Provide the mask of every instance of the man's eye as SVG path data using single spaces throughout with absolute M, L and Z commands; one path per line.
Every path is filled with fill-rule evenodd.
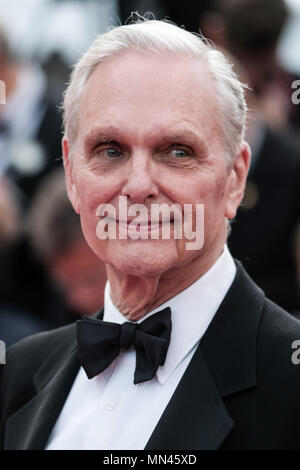
M 115 148 L 112 147 L 104 148 L 99 147 L 95 149 L 95 154 L 99 156 L 106 157 L 111 159 L 118 158 L 121 154 L 121 152 Z
M 183 149 L 172 149 L 171 152 L 172 155 L 177 158 L 184 158 L 189 156 L 190 155 L 187 150 Z
M 109 148 L 105 150 L 106 153 L 108 157 L 113 158 L 119 157 L 121 154 L 121 152 L 114 148 Z

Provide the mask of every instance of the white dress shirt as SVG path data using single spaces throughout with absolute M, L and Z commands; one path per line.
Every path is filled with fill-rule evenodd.
M 226 245 L 223 253 L 208 272 L 186 289 L 145 316 L 141 320 L 168 306 L 171 308 L 172 330 L 170 343 L 164 365 L 159 367 L 155 376 L 152 380 L 133 385 L 135 365 L 135 350 L 132 348 L 119 354 L 109 367 L 99 375 L 89 380 L 81 366 L 64 406 L 52 431 L 45 449 L 88 450 L 137 450 L 144 449 L 163 412 L 177 387 L 201 339 L 208 327 L 233 281 L 236 271 L 235 265 Z M 104 320 L 121 324 L 128 320 L 118 310 L 111 301 L 109 282 L 105 289 Z

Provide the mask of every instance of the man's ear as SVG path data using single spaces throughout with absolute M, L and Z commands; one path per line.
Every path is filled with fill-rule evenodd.
M 62 140 L 62 145 L 63 161 L 65 172 L 66 187 L 68 196 L 71 203 L 76 213 L 79 214 L 80 212 L 80 206 L 76 186 L 74 182 L 73 173 L 73 163 L 70 154 L 70 149 L 68 141 L 65 135 Z
M 236 215 L 237 210 L 243 198 L 246 182 L 248 171 L 249 170 L 251 153 L 249 145 L 245 142 L 243 142 L 242 147 L 240 151 L 236 156 L 233 163 L 228 179 L 229 183 L 228 190 L 228 196 L 227 200 L 225 217 L 229 219 L 233 219 Z

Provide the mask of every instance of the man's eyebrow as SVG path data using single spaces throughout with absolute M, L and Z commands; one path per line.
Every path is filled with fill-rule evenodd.
M 176 143 L 191 146 L 199 145 L 205 150 L 208 151 L 208 147 L 207 142 L 200 131 L 199 132 L 184 128 L 175 131 L 165 130 L 161 130 L 160 134 L 157 138 L 157 133 L 149 134 L 145 137 L 145 142 L 152 142 L 158 145 L 168 142 Z M 118 142 L 122 139 L 122 135 L 119 129 L 113 126 L 102 128 L 94 128 L 84 137 L 84 148 L 86 152 L 91 151 L 96 144 L 102 141 L 105 142 Z
M 85 151 L 90 151 L 97 143 L 102 141 L 104 142 L 109 141 L 118 140 L 118 135 L 119 133 L 117 128 L 113 127 L 110 127 L 106 128 L 95 128 L 90 131 L 84 138 L 84 147 Z
M 167 132 L 161 135 L 161 138 L 158 140 L 176 142 L 180 143 L 182 141 L 191 145 L 201 144 L 206 145 L 205 139 L 200 135 L 202 134 L 197 134 L 191 131 L 187 130 L 181 130 L 183 131 L 175 132 Z
M 196 132 L 192 130 L 184 128 L 180 130 L 175 132 L 167 132 L 161 136 L 161 142 L 168 142 L 180 144 L 192 147 L 196 147 L 201 148 L 204 153 L 209 154 L 209 149 L 207 141 L 204 137 L 201 132 Z

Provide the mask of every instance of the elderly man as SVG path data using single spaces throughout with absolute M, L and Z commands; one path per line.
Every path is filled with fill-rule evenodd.
M 223 55 L 200 38 L 166 22 L 141 21 L 135 24 L 118 27 L 99 37 L 75 67 L 65 98 L 65 131 L 63 149 L 68 194 L 75 211 L 80 214 L 83 233 L 91 248 L 107 265 L 108 282 L 106 286 L 104 311 L 66 327 L 23 340 L 8 352 L 2 376 L 2 445 L 4 449 L 182 449 L 299 448 L 300 390 L 300 372 L 292 359 L 294 340 L 300 338 L 300 324 L 266 298 L 262 291 L 252 282 L 238 262 L 234 262 L 226 246 L 228 220 L 233 219 L 242 198 L 250 159 L 249 147 L 243 140 L 246 110 L 242 86 Z M 186 206 L 192 207 L 192 229 L 178 236 L 178 222 Z M 162 214 L 155 222 L 151 218 L 153 205 L 178 208 L 169 219 Z M 190 247 L 191 233 L 203 235 L 203 242 Z M 161 236 L 166 224 L 170 228 L 170 237 Z M 199 207 L 204 207 L 204 219 L 196 216 Z M 107 228 L 99 231 L 99 223 L 107 220 Z M 136 206 L 140 209 L 140 216 L 133 217 Z

